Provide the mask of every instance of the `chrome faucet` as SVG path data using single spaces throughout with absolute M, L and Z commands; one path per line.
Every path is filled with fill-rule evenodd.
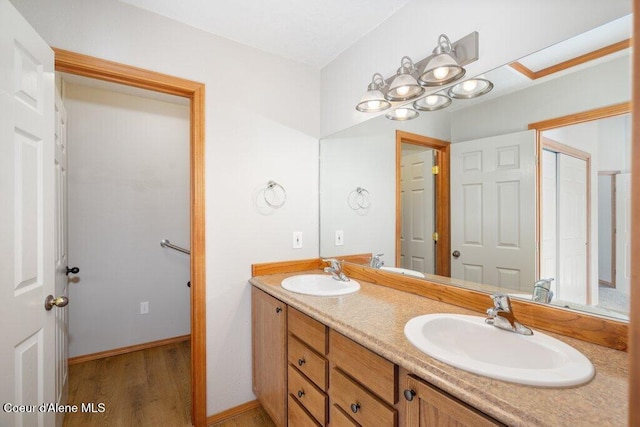
M 335 280 L 346 282 L 351 281 L 342 271 L 341 265 L 339 261 L 335 259 L 323 259 L 323 262 L 326 262 L 330 264 L 330 266 L 324 268 L 324 272 L 330 273 Z
M 490 295 L 495 306 L 486 310 L 488 316 L 485 320 L 485 322 L 501 329 L 525 335 L 533 335 L 533 331 L 529 328 L 523 325 L 517 321 L 513 313 L 510 300 L 508 295 L 500 293 Z
M 535 282 L 534 285 L 532 299 L 533 301 L 545 303 L 550 303 L 553 297 L 553 291 L 550 290 L 551 282 L 555 279 L 550 278 L 548 279 L 542 279 Z
M 384 261 L 380 258 L 385 254 L 380 253 L 371 257 L 370 262 L 370 267 L 378 269 L 382 267 L 384 265 Z

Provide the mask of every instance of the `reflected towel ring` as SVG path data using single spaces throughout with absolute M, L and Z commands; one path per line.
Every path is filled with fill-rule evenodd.
M 266 186 L 264 190 L 263 196 L 266 203 L 270 206 L 276 209 L 282 207 L 285 203 L 287 199 L 286 191 L 283 186 L 273 181 L 269 181 Z
M 370 193 L 365 189 L 361 187 L 357 187 L 357 188 L 349 193 L 348 198 L 348 204 L 352 209 L 356 210 L 367 209 L 371 206 L 371 202 Z

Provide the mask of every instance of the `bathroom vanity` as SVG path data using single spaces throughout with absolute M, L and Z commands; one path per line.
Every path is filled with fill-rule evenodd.
M 596 370 L 596 376 L 585 385 L 566 388 L 541 388 L 500 381 L 461 370 L 427 356 L 409 343 L 404 334 L 404 326 L 412 317 L 432 313 L 482 314 L 358 279 L 362 288 L 356 293 L 335 297 L 308 296 L 287 291 L 280 286 L 282 280 L 299 272 L 263 275 L 252 278 L 253 376 L 254 392 L 277 426 L 339 426 L 502 425 L 543 426 L 566 425 L 625 425 L 627 417 L 628 359 L 624 352 L 557 335 L 553 336 L 571 345 L 589 358 Z M 487 308 L 492 304 L 487 296 Z

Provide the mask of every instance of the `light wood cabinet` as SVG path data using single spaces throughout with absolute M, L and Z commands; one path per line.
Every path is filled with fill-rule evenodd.
M 308 427 L 324 426 L 339 427 L 345 426 L 438 427 L 479 427 L 504 425 L 419 378 L 361 345 L 255 287 L 252 287 L 252 319 L 253 389 L 261 404 L 277 426 Z
M 252 348 L 253 390 L 261 404 L 276 425 L 280 427 L 287 426 L 287 305 L 257 288 L 252 287 Z
M 440 390 L 432 385 L 402 370 L 400 379 L 403 396 L 399 402 L 400 412 L 400 421 L 402 426 L 411 427 L 493 427 L 503 425 L 483 413 Z

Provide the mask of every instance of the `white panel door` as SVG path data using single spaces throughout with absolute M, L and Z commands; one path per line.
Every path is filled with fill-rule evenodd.
M 616 289 L 620 292 L 628 296 L 630 293 L 631 260 L 630 256 L 631 246 L 631 175 L 628 173 L 615 174 L 616 184 L 616 232 L 615 236 L 616 252 Z
M 452 277 L 470 281 L 489 284 L 519 291 L 531 292 L 535 276 L 535 130 L 451 144 L 451 197 Z
M 554 278 L 551 284 L 551 289 L 556 296 L 557 257 L 557 176 L 556 153 L 548 150 L 543 150 L 542 163 L 542 226 L 541 257 L 540 278 Z
M 55 311 L 46 311 L 44 307 L 45 298 L 54 292 L 54 214 L 55 183 L 54 164 L 54 53 L 7 0 L 0 0 L 0 189 L 2 204 L 0 211 L 0 287 L 2 338 L 0 342 L 0 363 L 2 375 L 0 382 L 0 402 L 15 405 L 37 405 L 31 412 L 6 412 L 0 409 L 0 426 L 54 426 L 56 414 L 37 411 L 38 404 L 55 402 Z
M 434 177 L 432 173 L 433 157 L 433 150 L 426 150 L 402 158 L 402 212 L 401 251 L 402 267 L 421 272 L 433 274 L 435 269 L 435 248 L 432 236 L 434 231 Z
M 68 178 L 67 167 L 67 113 L 58 91 L 56 89 L 55 98 L 55 196 L 55 288 L 54 295 L 68 297 L 68 279 L 66 270 L 68 265 L 68 215 L 67 211 L 68 201 L 67 182 Z M 68 310 L 65 306 L 55 310 L 56 323 L 55 328 L 55 379 L 56 403 L 65 404 L 67 400 L 68 388 Z M 56 416 L 56 425 L 61 427 L 65 415 L 61 413 Z
M 588 288 L 587 275 L 587 169 L 585 160 L 558 153 L 557 158 L 558 214 L 558 274 L 556 287 L 558 299 L 583 304 L 590 304 L 586 297 Z

